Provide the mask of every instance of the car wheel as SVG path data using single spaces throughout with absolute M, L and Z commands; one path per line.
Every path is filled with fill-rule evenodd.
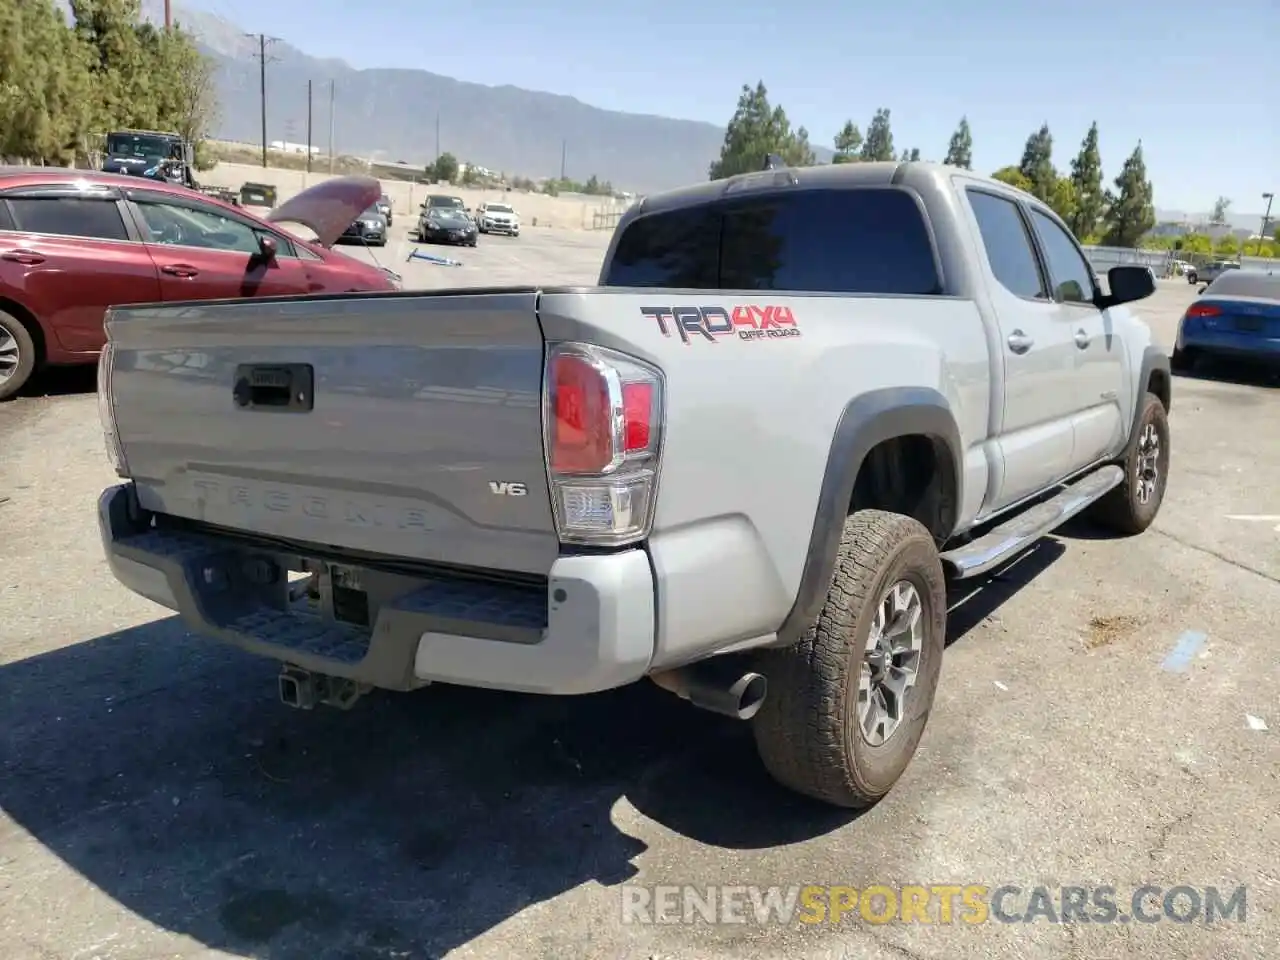
M 1169 429 L 1166 410 L 1161 400 L 1152 393 L 1146 393 L 1142 400 L 1142 411 L 1121 463 L 1124 473 L 1124 480 L 1089 509 L 1090 517 L 1115 532 L 1125 535 L 1141 533 L 1152 524 L 1161 506 L 1167 483 L 1170 459 Z
M 760 653 L 757 668 L 768 680 L 768 694 L 752 722 L 758 752 L 771 777 L 792 790 L 839 807 L 860 808 L 874 804 L 894 786 L 916 752 L 934 700 L 945 643 L 947 601 L 943 570 L 933 536 L 915 519 L 875 509 L 852 513 L 844 522 L 835 570 L 823 608 L 816 621 L 794 646 Z
M 0 401 L 15 395 L 25 384 L 36 367 L 36 349 L 31 335 L 22 322 L 7 312 L 0 311 Z

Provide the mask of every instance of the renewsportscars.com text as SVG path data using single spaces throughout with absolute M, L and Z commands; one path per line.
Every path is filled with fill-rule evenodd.
M 1049 886 L 933 884 L 927 885 L 820 886 L 623 886 L 622 891 L 622 923 L 627 924 L 833 924 L 837 923 L 1010 924 L 1125 924 L 1246 922 L 1248 888 L 1149 884 L 1126 890 L 1104 885 Z

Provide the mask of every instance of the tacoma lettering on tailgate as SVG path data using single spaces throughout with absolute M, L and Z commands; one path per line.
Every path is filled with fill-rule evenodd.
M 775 339 L 797 337 L 801 335 L 790 307 L 784 306 L 746 304 L 734 306 L 730 309 L 714 306 L 686 306 L 640 307 L 641 314 L 654 320 L 663 335 L 669 337 L 675 332 L 687 346 L 696 336 L 713 343 L 722 337 L 735 336 L 741 340 Z
M 256 487 L 241 483 L 225 483 L 197 478 L 191 482 L 202 505 L 221 511 L 232 510 L 251 515 L 280 514 L 364 528 L 389 528 L 404 531 L 418 530 L 426 533 L 436 529 L 426 511 L 417 507 L 403 507 L 342 495 L 332 497 L 267 487 Z

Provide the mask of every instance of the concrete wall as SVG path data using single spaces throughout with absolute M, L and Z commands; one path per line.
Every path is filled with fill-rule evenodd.
M 482 190 L 451 186 L 438 186 L 383 180 L 383 190 L 391 200 L 397 227 L 402 216 L 407 228 L 427 193 L 445 193 L 462 197 L 471 208 L 482 202 L 509 202 L 520 215 L 524 226 L 547 226 L 572 229 L 591 229 L 597 212 L 624 208 L 625 204 L 608 198 L 556 197 L 512 191 Z M 214 169 L 197 175 L 201 184 L 238 190 L 245 181 L 275 185 L 280 203 L 309 186 L 329 179 L 328 174 L 221 162 Z

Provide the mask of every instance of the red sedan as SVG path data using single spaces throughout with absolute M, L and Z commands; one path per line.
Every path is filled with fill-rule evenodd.
M 0 167 L 0 401 L 16 393 L 35 371 L 47 365 L 94 364 L 104 343 L 103 312 L 111 305 L 220 298 L 396 290 L 396 275 L 329 248 L 360 213 L 378 201 L 382 188 L 373 178 L 347 177 L 326 181 L 295 196 L 263 219 L 187 188 L 120 175 L 67 169 Z M 316 234 L 313 242 L 281 230 L 280 223 L 299 223 Z

